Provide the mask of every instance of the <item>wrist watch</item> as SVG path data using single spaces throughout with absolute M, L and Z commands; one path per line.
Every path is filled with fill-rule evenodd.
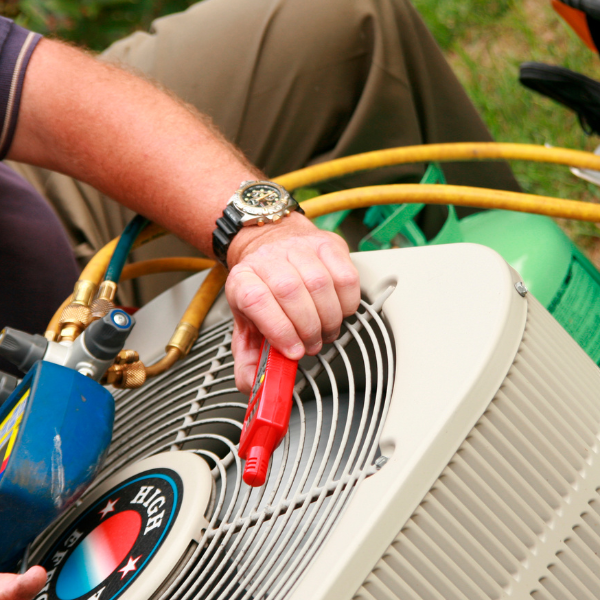
M 213 232 L 213 250 L 215 255 L 222 264 L 227 267 L 227 254 L 231 241 L 242 227 L 254 225 L 259 226 L 272 223 L 278 223 L 293 211 L 304 212 L 296 200 L 280 185 L 270 181 L 244 181 L 229 200 L 223 212 L 223 216 L 217 219 L 216 223 L 217 227 Z

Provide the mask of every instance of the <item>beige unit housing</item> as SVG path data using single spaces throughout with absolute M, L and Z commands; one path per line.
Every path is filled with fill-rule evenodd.
M 230 345 L 232 325 L 223 298 L 214 307 L 190 356 L 173 370 L 137 391 L 116 392 L 117 414 L 112 448 L 101 481 L 141 458 L 167 451 L 192 451 L 207 461 L 214 477 L 207 522 L 194 553 L 185 557 L 162 585 L 156 598 L 211 599 L 445 600 L 518 598 L 594 600 L 600 597 L 600 464 L 598 453 L 600 422 L 600 370 L 531 295 L 518 287 L 519 277 L 495 252 L 478 245 L 454 245 L 354 254 L 366 300 L 357 317 L 348 320 L 340 342 L 325 349 L 320 357 L 301 362 L 289 434 L 275 454 L 265 487 L 253 490 L 243 483 L 235 446 L 247 400 L 234 390 Z M 138 323 L 128 343 L 149 363 L 158 358 L 201 274 L 167 292 L 136 314 Z

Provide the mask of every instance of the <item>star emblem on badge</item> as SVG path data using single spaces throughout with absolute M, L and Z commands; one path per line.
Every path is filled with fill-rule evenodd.
M 121 577 L 121 581 L 130 571 L 135 571 L 137 568 L 136 564 L 138 560 L 143 556 L 141 555 L 134 559 L 131 557 L 129 558 L 127 563 L 123 568 L 118 571 L 119 572 L 123 573 Z
M 106 506 L 101 510 L 99 512 L 102 516 L 102 520 L 108 513 L 116 511 L 115 510 L 115 506 L 119 499 L 118 497 L 115 501 L 109 499 Z

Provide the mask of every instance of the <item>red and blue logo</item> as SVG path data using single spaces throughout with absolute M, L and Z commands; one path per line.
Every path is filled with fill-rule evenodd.
M 168 534 L 174 523 L 180 507 L 183 487 L 180 477 L 171 469 L 155 469 L 133 477 L 106 493 L 69 527 L 40 563 L 48 572 L 47 584 L 37 596 L 38 600 L 116 600 L 144 570 Z

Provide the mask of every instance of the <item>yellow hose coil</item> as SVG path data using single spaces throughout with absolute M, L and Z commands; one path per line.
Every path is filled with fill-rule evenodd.
M 420 203 L 478 207 L 488 209 L 499 209 L 547 215 L 553 217 L 595 222 L 600 222 L 600 205 L 585 202 L 559 199 L 522 193 L 460 186 L 421 184 L 396 184 L 349 189 L 320 196 L 303 202 L 302 206 L 308 218 L 313 218 L 344 209 L 352 209 L 384 204 Z
M 402 164 L 428 162 L 495 160 L 518 160 L 559 164 L 600 171 L 600 157 L 589 152 L 559 148 L 550 148 L 535 145 L 491 142 L 467 142 L 463 143 L 434 144 L 403 147 L 374 151 L 337 159 L 298 170 L 273 179 L 278 183 L 290 190 L 361 171 Z
M 179 271 L 198 272 L 212 267 L 216 264 L 214 260 L 204 258 L 182 257 L 170 257 L 168 258 L 151 259 L 130 264 L 124 266 L 120 281 L 124 281 L 148 275 L 170 272 Z
M 205 317 L 221 290 L 227 278 L 228 272 L 222 264 L 216 264 L 211 270 L 190 302 L 166 347 L 166 355 L 160 360 L 154 364 L 146 367 L 146 374 L 147 378 L 156 376 L 167 370 L 178 360 L 187 354 L 198 335 L 200 327 Z
M 366 207 L 378 204 L 396 204 L 411 203 L 446 204 L 518 211 L 600 223 L 600 206 L 583 202 L 543 197 L 513 192 L 446 185 L 397 184 L 359 188 L 337 192 L 306 201 L 302 205 L 308 218 L 313 218 L 339 210 Z M 361 171 L 408 163 L 486 160 L 522 160 L 565 165 L 600 171 L 600 157 L 588 152 L 523 144 L 488 143 L 457 143 L 414 146 L 375 151 L 338 159 L 299 170 L 273 179 L 290 190 Z M 183 316 L 180 325 L 191 329 L 198 329 L 228 276 L 223 266 L 218 265 L 213 268 Z M 103 277 L 117 243 L 116 238 L 98 252 L 82 272 L 79 281 L 88 281 L 98 285 Z M 153 375 L 163 371 L 174 363 L 183 353 L 177 348 L 167 346 L 167 356 L 149 369 Z M 135 248 L 167 232 L 161 227 L 151 223 L 136 239 Z M 156 264 L 152 267 L 129 265 L 132 269 L 138 269 L 132 277 L 172 269 Z M 46 333 L 52 335 L 57 326 L 55 315 Z M 131 271 L 126 265 L 122 279 L 126 279 Z
M 226 281 L 228 274 L 227 269 L 218 262 L 211 270 L 188 306 L 182 317 L 180 322 L 189 324 L 199 329 L 208 311 L 212 305 Z

